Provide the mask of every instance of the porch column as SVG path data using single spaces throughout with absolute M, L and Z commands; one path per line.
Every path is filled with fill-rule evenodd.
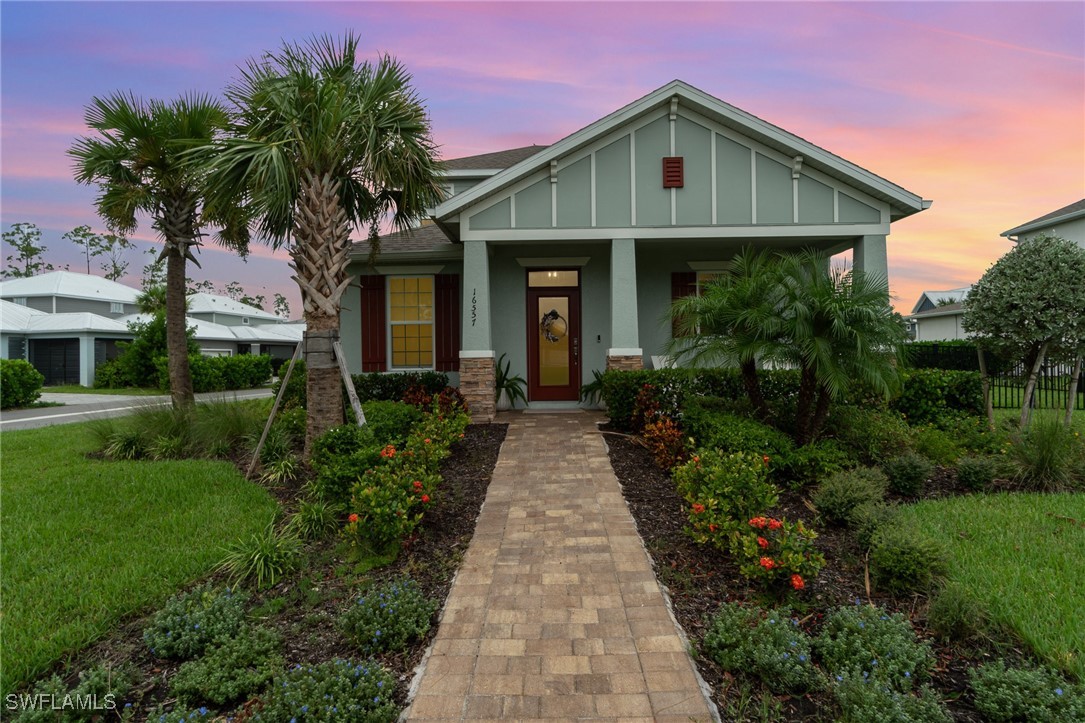
M 643 353 L 639 341 L 639 320 L 637 308 L 637 290 L 635 240 L 630 238 L 612 240 L 610 277 L 611 325 L 611 348 L 607 350 L 607 369 L 621 369 L 630 370 L 643 368 Z
M 87 335 L 82 335 L 79 340 L 80 362 L 79 368 L 80 372 L 79 377 L 79 385 L 92 388 L 95 374 L 95 340 L 93 336 Z
M 853 254 L 853 269 L 888 280 L 886 239 L 885 235 L 867 235 L 859 238 L 854 247 Z
M 490 299 L 490 287 L 487 245 L 485 241 L 464 241 L 463 262 L 464 266 L 463 283 L 462 326 L 460 360 L 460 389 L 468 404 L 473 422 L 491 422 L 495 414 L 495 363 L 491 332 Z

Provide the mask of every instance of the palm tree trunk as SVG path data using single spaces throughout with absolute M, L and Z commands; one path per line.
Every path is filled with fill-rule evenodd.
M 830 406 L 831 397 L 827 389 L 823 385 L 819 385 L 818 397 L 807 442 L 814 442 L 820 434 L 827 418 Z
M 751 359 L 741 362 L 740 367 L 742 378 L 747 396 L 759 418 L 766 419 L 770 414 L 760 388 L 759 379 L 755 361 Z
M 796 441 L 800 447 L 805 445 L 810 439 L 814 399 L 817 387 L 816 378 L 813 368 L 808 366 L 802 366 L 801 378 L 797 401 L 795 425 L 796 429 Z
M 185 320 L 185 270 L 186 264 L 182 244 L 172 243 L 167 255 L 166 290 L 166 337 L 170 388 L 173 406 L 178 409 L 194 406 L 193 385 L 188 357 L 188 344 Z

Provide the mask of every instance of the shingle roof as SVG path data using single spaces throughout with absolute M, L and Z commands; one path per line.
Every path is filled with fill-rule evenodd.
M 955 302 L 957 303 L 944 304 L 923 312 L 914 313 L 911 318 L 922 318 L 938 316 L 949 315 L 963 312 L 964 306 L 962 302 Z
M 953 302 L 960 302 L 966 297 L 971 290 L 972 286 L 970 286 L 947 290 L 932 290 L 922 292 L 919 298 L 913 308 L 912 313 L 917 313 L 925 298 L 937 306 L 940 300 L 949 300 Z
M 187 309 L 189 314 L 196 313 L 217 313 L 238 316 L 245 316 L 262 319 L 273 320 L 283 320 L 274 314 L 253 306 L 247 305 L 224 296 L 200 292 L 187 295 Z
M 133 288 L 98 276 L 68 271 L 54 271 L 32 277 L 8 280 L 0 283 L 0 296 L 7 298 L 16 297 L 55 296 L 96 300 L 134 304 L 140 292 Z
M 380 243 L 381 253 L 427 253 L 450 249 L 455 246 L 438 226 L 432 224 L 406 231 L 387 234 L 380 237 Z M 368 254 L 370 250 L 369 239 L 354 243 L 353 252 L 355 256 Z
M 1001 237 L 1013 236 L 1042 228 L 1054 224 L 1047 222 L 1063 221 L 1085 216 L 1085 198 L 1063 207 L 1002 233 Z
M 447 170 L 466 170 L 505 169 L 547 148 L 549 146 L 535 145 L 459 158 L 444 161 L 444 165 Z

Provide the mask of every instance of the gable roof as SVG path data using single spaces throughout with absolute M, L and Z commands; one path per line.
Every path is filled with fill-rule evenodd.
M 909 318 L 918 319 L 922 319 L 935 317 L 956 315 L 964 313 L 964 306 L 962 302 L 957 302 L 946 304 L 921 312 L 914 312 Z
M 228 297 L 209 293 L 199 292 L 187 296 L 187 314 L 202 313 L 215 313 L 264 319 L 282 321 L 281 317 L 256 307 L 241 303 Z
M 420 253 L 431 254 L 435 252 L 446 251 L 455 252 L 458 248 L 437 225 L 430 224 L 405 231 L 391 233 L 380 236 L 381 259 L 387 254 L 414 253 Z M 356 258 L 360 256 L 368 256 L 370 249 L 368 238 L 354 243 L 351 254 Z
M 443 162 L 444 169 L 452 171 L 471 170 L 492 170 L 505 169 L 530 157 L 547 148 L 548 146 L 532 145 L 523 147 L 452 159 Z
M 0 296 L 7 298 L 20 297 L 54 296 L 134 304 L 140 292 L 133 288 L 98 276 L 70 271 L 54 271 L 31 277 L 15 279 L 0 282 Z
M 1016 227 L 1003 232 L 999 236 L 1004 237 L 1015 236 L 1050 227 L 1062 222 L 1085 218 L 1085 199 L 1082 199 Z
M 919 298 L 913 307 L 912 314 L 923 313 L 928 312 L 918 312 L 925 300 L 932 304 L 937 308 L 943 308 L 950 305 L 959 303 L 963 301 L 971 290 L 972 285 L 955 289 L 945 290 L 932 290 L 922 292 Z M 951 304 L 939 306 L 939 300 L 949 300 Z
M 675 80 L 519 162 L 438 206 L 434 214 L 439 222 L 446 224 L 462 210 L 500 191 L 531 174 L 547 167 L 550 162 L 580 149 L 622 125 L 669 104 L 672 98 L 678 98 L 679 104 L 782 153 L 803 156 L 803 164 L 859 189 L 871 196 L 889 204 L 893 221 L 929 208 L 931 202 L 883 178 L 749 113 L 716 98 L 679 80 Z

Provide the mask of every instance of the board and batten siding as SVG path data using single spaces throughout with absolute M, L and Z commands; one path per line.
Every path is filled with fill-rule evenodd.
M 556 229 L 838 225 L 888 224 L 889 206 L 840 181 L 813 170 L 764 145 L 688 110 L 681 109 L 672 120 L 666 110 L 653 113 L 618 129 L 585 148 L 557 160 L 552 169 L 543 169 L 464 211 L 468 231 Z M 684 159 L 684 187 L 663 189 L 661 158 L 678 155 Z

